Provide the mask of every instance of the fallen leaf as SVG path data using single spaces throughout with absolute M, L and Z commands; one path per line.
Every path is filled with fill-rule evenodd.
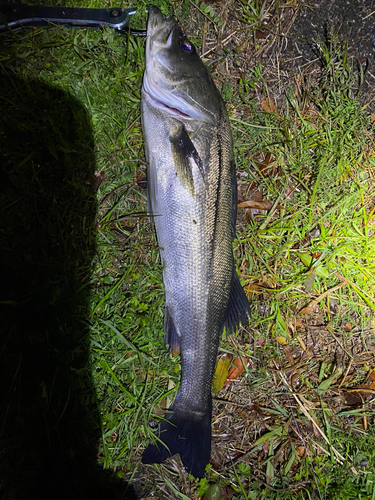
M 262 99 L 261 104 L 262 109 L 267 112 L 273 113 L 273 112 L 277 111 L 277 107 L 274 101 L 271 99 L 267 97 L 266 97 Z
M 95 192 L 96 192 L 101 184 L 101 183 L 106 181 L 107 177 L 104 171 L 98 172 L 100 171 L 95 170 L 95 171 L 85 182 L 85 184 L 90 185 L 94 193 Z
M 229 365 L 233 355 L 226 353 L 221 356 L 219 360 L 216 368 L 214 377 L 213 382 L 214 389 L 216 394 L 220 392 L 220 391 L 224 386 L 228 375 Z
M 296 454 L 300 457 L 303 457 L 304 456 L 306 452 L 306 448 L 303 446 L 297 446 L 295 449 Z
M 285 190 L 285 198 L 288 199 L 293 200 L 294 196 L 295 188 L 292 184 L 288 184 L 288 185 Z
M 353 406 L 362 405 L 365 399 L 362 394 L 361 392 L 344 392 L 344 395 L 343 393 L 345 403 L 349 406 Z
M 373 370 L 368 378 L 371 382 L 370 384 L 366 384 L 360 385 L 356 387 L 348 389 L 344 392 L 344 396 L 346 404 L 350 406 L 361 404 L 367 399 L 375 396 L 375 374 Z
M 242 456 L 244 453 L 241 451 L 237 450 L 233 450 L 230 454 L 226 455 L 226 463 L 228 463 L 228 461 L 232 461 L 237 458 Z
M 297 336 L 296 338 L 298 342 L 299 342 L 301 347 L 303 351 L 306 351 L 307 349 L 305 344 L 300 336 Z
M 261 202 L 263 198 L 263 193 L 261 189 L 255 189 L 251 194 L 249 198 L 249 200 Z
M 227 375 L 227 378 L 224 384 L 224 386 L 225 386 L 229 385 L 232 381 L 236 379 L 242 374 L 245 369 L 244 362 L 246 366 L 250 360 L 244 356 L 241 357 L 239 356 L 234 359 L 233 364 L 233 365 L 230 369 Z
M 254 158 L 253 160 L 260 172 L 266 177 L 273 172 L 274 172 L 274 167 L 270 168 L 269 169 L 267 168 L 274 163 L 275 159 L 270 155 L 272 154 L 268 152 L 265 156 L 264 160 L 257 160 Z M 268 174 L 265 170 L 268 169 Z M 260 190 L 256 190 L 260 192 L 262 191 Z
M 137 180 L 137 185 L 142 189 L 147 189 L 147 180 L 145 179 L 140 179 L 142 180 Z
M 266 34 L 265 36 L 265 32 L 260 31 L 256 31 L 255 35 L 256 39 L 260 39 L 265 38 Z
M 285 337 L 281 336 L 276 336 L 275 338 L 278 343 L 278 344 L 283 345 L 287 345 L 287 339 Z
M 273 204 L 270 200 L 265 200 L 260 202 L 252 200 L 248 200 L 243 202 L 242 202 L 237 205 L 238 208 L 253 208 L 261 210 L 269 210 L 272 208 Z M 276 208 L 279 208 L 279 204 L 278 207 Z
M 210 460 L 210 464 L 215 468 L 218 469 L 221 467 L 221 463 L 214 457 L 211 456 Z
M 245 286 L 244 288 L 247 293 L 248 296 L 250 297 L 254 295 L 258 292 L 262 292 L 262 288 L 260 284 L 258 283 L 252 283 L 250 284 Z
M 318 307 L 318 303 L 315 301 L 313 301 L 305 307 L 300 310 L 300 314 L 304 315 L 307 314 L 313 314 L 317 308 Z
M 113 443 L 114 443 L 118 440 L 119 432 L 118 430 L 115 430 L 112 434 L 110 438 Z
M 304 308 L 299 311 L 299 314 L 310 314 L 314 312 L 314 311 L 318 306 L 319 302 L 334 291 L 348 284 L 348 282 L 345 278 L 340 275 L 336 273 L 335 273 L 342 281 L 341 283 L 327 290 L 323 293 Z
M 248 38 L 246 37 L 245 41 L 243 43 L 239 45 L 235 48 L 235 52 L 238 54 L 241 54 L 247 49 L 249 42 Z
M 216 484 L 212 485 L 211 485 L 206 492 L 203 497 L 204 500 L 220 500 L 223 498 L 222 494 L 222 490 L 220 486 Z

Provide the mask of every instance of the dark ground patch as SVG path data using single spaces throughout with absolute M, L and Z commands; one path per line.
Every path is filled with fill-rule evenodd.
M 301 67 L 312 69 L 317 67 L 322 54 L 316 42 L 320 40 L 327 43 L 330 32 L 337 33 L 341 42 L 348 42 L 348 55 L 353 58 L 354 67 L 358 70 L 360 65 L 365 73 L 364 83 L 359 94 L 359 98 L 362 105 L 367 104 L 374 95 L 375 76 L 372 70 L 374 64 L 375 48 L 375 3 L 371 0 L 355 0 L 351 1 L 343 0 L 323 0 L 309 7 L 302 7 L 286 38 L 287 42 L 281 52 L 281 68 L 289 72 L 293 69 L 299 72 Z M 369 106 L 369 110 L 375 111 L 375 104 L 373 101 Z M 289 63 L 282 63 L 283 59 Z

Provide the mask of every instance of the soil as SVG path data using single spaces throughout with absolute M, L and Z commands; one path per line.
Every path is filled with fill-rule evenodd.
M 312 5 L 302 7 L 288 34 L 284 43 L 285 47 L 281 52 L 282 60 L 290 62 L 282 64 L 280 68 L 291 71 L 291 63 L 295 70 L 308 64 L 311 68 L 319 64 L 319 58 L 321 54 L 316 42 L 320 40 L 326 42 L 330 32 L 338 33 L 341 42 L 348 42 L 348 55 L 353 58 L 354 65 L 361 65 L 365 75 L 364 83 L 358 97 L 362 105 L 367 104 L 374 95 L 375 77 L 373 70 L 375 51 L 375 5 L 373 0 L 322 0 Z M 375 100 L 369 106 L 369 110 L 375 111 Z

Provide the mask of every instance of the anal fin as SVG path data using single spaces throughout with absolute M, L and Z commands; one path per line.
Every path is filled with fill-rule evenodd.
M 245 324 L 251 315 L 249 302 L 245 292 L 242 287 L 236 270 L 233 268 L 232 282 L 228 306 L 227 309 L 224 320 L 224 325 L 227 336 L 238 328 L 240 324 Z

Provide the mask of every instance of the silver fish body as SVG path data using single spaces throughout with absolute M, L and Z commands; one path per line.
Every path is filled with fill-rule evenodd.
M 235 271 L 232 245 L 236 213 L 236 181 L 232 142 L 228 116 L 221 97 L 199 56 L 174 19 L 164 19 L 157 7 L 150 7 L 147 27 L 146 64 L 142 90 L 142 123 L 148 168 L 149 209 L 154 221 L 163 267 L 163 277 L 165 292 L 165 322 L 166 340 L 173 351 L 180 351 L 182 368 L 181 383 L 168 420 L 162 422 L 158 436 L 164 443 L 158 441 L 148 446 L 143 457 L 143 463 L 159 463 L 169 456 L 179 453 L 186 468 L 196 477 L 202 477 L 210 457 L 211 443 L 211 388 L 220 336 L 224 327 L 230 332 L 249 317 L 249 305 Z

